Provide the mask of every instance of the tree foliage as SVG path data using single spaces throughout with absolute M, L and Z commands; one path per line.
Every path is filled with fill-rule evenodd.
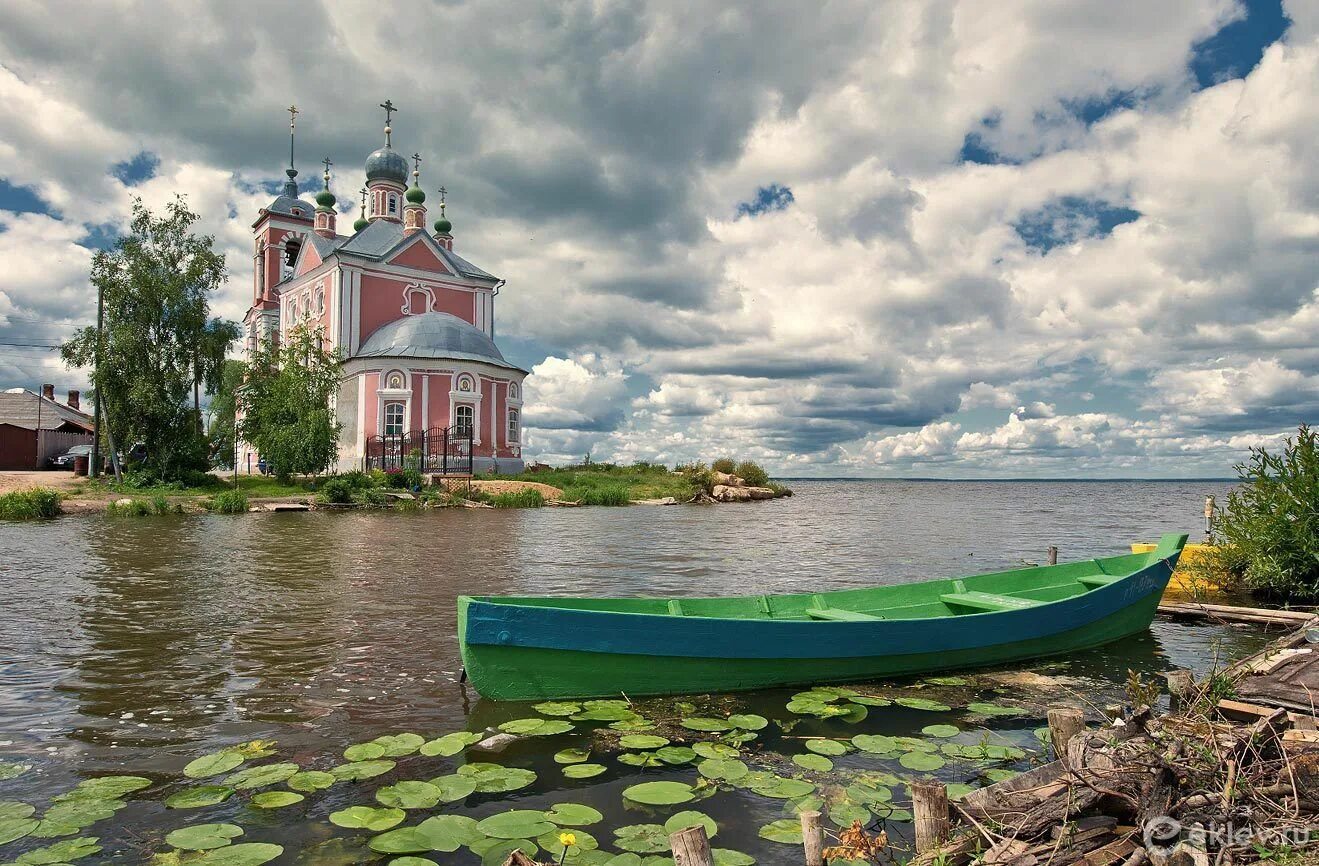
M 174 479 L 189 471 L 205 467 L 206 452 L 196 413 L 199 390 L 212 391 L 228 348 L 239 332 L 233 323 L 210 318 L 209 299 L 225 279 L 225 257 L 213 249 L 214 237 L 190 232 L 199 217 L 178 197 L 157 217 L 138 198 L 134 202 L 129 235 L 119 238 L 111 249 L 95 253 L 89 281 L 102 293 L 106 313 L 98 366 L 96 328 L 84 327 L 60 348 L 64 361 L 78 368 L 93 368 L 92 386 L 101 396 L 107 422 L 119 448 L 125 451 L 137 441 L 146 444 L 146 468 L 163 479 Z
M 210 449 L 213 461 L 219 465 L 231 467 L 235 452 L 236 438 L 235 433 L 238 391 L 243 382 L 246 367 L 240 360 L 226 359 L 223 363 L 209 408 L 210 421 Z
M 339 425 L 329 404 L 339 385 L 341 363 L 336 352 L 323 350 L 321 334 L 301 326 L 290 333 L 280 346 L 272 339 L 264 342 L 254 353 L 247 367 L 246 381 L 239 393 L 239 403 L 242 414 L 237 426 L 239 438 L 251 444 L 273 469 L 278 478 L 284 480 L 293 474 L 314 474 L 325 470 L 336 457 Z
M 1270 453 L 1262 448 L 1252 448 L 1249 461 L 1236 467 L 1241 485 L 1230 494 L 1226 506 L 1216 523 L 1216 530 L 1222 542 L 1227 567 L 1242 578 L 1249 589 L 1274 597 L 1299 601 L 1319 600 L 1319 434 L 1303 424 L 1294 438 L 1289 438 L 1281 454 Z

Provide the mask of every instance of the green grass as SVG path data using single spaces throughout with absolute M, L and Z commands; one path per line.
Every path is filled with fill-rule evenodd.
M 211 480 L 203 484 L 183 485 L 178 483 L 142 485 L 114 483 L 112 475 L 93 481 L 86 481 L 72 491 L 79 496 L 91 496 L 121 494 L 126 496 L 143 497 L 167 496 L 172 497 L 214 497 L 227 490 L 237 489 L 250 498 L 298 496 L 305 495 L 311 491 L 312 482 L 292 480 L 288 483 L 280 482 L 272 476 L 250 475 L 239 474 L 236 489 L 231 475 L 218 476 L 214 475 L 208 476 Z
M 626 504 L 626 500 L 658 498 L 671 496 L 681 501 L 689 500 L 696 491 L 688 478 L 672 473 L 667 467 L 648 464 L 639 464 L 631 466 L 615 466 L 608 464 L 593 464 L 588 466 L 576 466 L 531 473 L 491 476 L 502 480 L 532 481 L 550 485 L 565 490 L 564 500 L 592 504 Z
M 250 507 L 246 493 L 240 489 L 230 489 L 222 491 L 210 499 L 208 506 L 211 511 L 221 514 L 233 514 L 246 513 Z
M 528 488 L 520 491 L 499 493 L 491 497 L 490 504 L 497 508 L 538 508 L 544 505 L 544 497 L 538 490 Z
M 49 519 L 61 514 L 59 493 L 49 488 L 33 487 L 0 495 L 0 519 L 11 520 Z

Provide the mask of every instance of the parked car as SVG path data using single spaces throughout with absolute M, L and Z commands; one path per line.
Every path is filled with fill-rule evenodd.
M 74 446 L 64 453 L 50 458 L 48 462 L 50 468 L 62 470 L 73 470 L 76 458 L 80 456 L 90 458 L 93 449 L 90 444 Z

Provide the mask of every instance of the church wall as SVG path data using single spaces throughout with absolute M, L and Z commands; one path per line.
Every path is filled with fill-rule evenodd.
M 364 342 L 379 328 L 403 317 L 405 304 L 415 313 L 420 311 L 417 306 L 421 292 L 404 292 L 408 286 L 418 281 L 405 278 L 384 277 L 365 273 L 361 276 L 359 324 L 359 345 Z M 476 323 L 474 292 L 433 285 L 428 285 L 434 297 L 433 310 L 450 314 L 472 324 Z
M 443 288 L 435 289 L 436 300 L 433 309 L 437 311 L 451 314 L 469 323 L 475 324 L 475 293 Z

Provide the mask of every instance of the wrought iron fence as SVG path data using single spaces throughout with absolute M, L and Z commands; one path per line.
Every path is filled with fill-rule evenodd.
M 426 475 L 471 475 L 473 466 L 473 434 L 470 427 L 435 428 L 413 431 L 399 435 L 384 435 L 369 437 L 365 444 L 364 467 L 368 471 L 378 469 L 383 471 L 415 469 Z

